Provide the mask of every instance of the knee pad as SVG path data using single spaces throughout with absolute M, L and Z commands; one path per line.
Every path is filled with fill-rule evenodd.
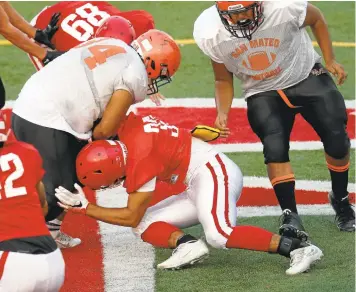
M 337 131 L 330 132 L 330 133 L 327 138 L 323 140 L 324 148 L 325 152 L 331 157 L 335 159 L 342 159 L 347 155 L 350 148 L 350 140 L 345 130 L 341 131 Z
M 278 132 L 278 133 L 267 135 L 263 140 L 263 147 L 264 145 L 263 151 L 265 159 L 265 164 L 272 163 L 280 163 L 289 162 L 289 138 L 286 138 L 284 134 L 282 132 Z
M 220 249 L 225 249 L 226 247 L 227 238 L 226 238 L 222 235 L 216 230 L 212 231 L 205 232 L 206 240 L 209 245 L 215 248 Z

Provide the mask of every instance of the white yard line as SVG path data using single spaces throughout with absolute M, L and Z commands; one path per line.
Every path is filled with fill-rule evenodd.
M 105 289 L 106 292 L 153 292 L 155 287 L 155 271 L 154 267 L 155 255 L 153 247 L 136 238 L 131 231 L 131 228 L 122 227 L 99 222 L 101 241 L 103 246 Z M 127 200 L 126 192 L 122 189 L 115 189 L 98 192 L 97 197 L 98 204 L 102 206 L 113 207 L 121 207 L 126 206 Z

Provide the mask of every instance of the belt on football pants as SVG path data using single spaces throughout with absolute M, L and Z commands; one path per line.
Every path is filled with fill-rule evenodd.
M 5 264 L 9 253 L 8 251 L 4 251 L 0 256 L 0 280 L 1 280 L 3 273 Z

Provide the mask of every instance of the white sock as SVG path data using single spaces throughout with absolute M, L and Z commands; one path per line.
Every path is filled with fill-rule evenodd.
M 62 222 L 61 220 L 55 219 L 54 220 L 48 221 L 46 223 L 52 237 L 55 239 L 58 235 L 59 234 Z

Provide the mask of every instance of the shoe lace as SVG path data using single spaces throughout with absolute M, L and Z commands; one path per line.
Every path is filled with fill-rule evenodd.
M 193 241 L 188 241 L 184 243 L 181 244 L 173 250 L 172 255 L 173 255 L 179 250 L 183 248 L 186 244 L 196 242 L 196 240 L 191 240 Z
M 302 261 L 304 254 L 304 253 L 301 249 L 300 251 L 296 251 L 296 252 L 291 259 L 290 265 L 291 267 L 298 264 Z
M 281 216 L 280 214 L 279 220 L 280 224 L 289 224 L 292 218 L 291 213 L 292 212 L 288 209 L 287 209 L 283 210 L 283 212 Z
M 56 239 L 57 240 L 62 242 L 69 243 L 73 238 L 67 234 L 62 232 L 61 231 Z

